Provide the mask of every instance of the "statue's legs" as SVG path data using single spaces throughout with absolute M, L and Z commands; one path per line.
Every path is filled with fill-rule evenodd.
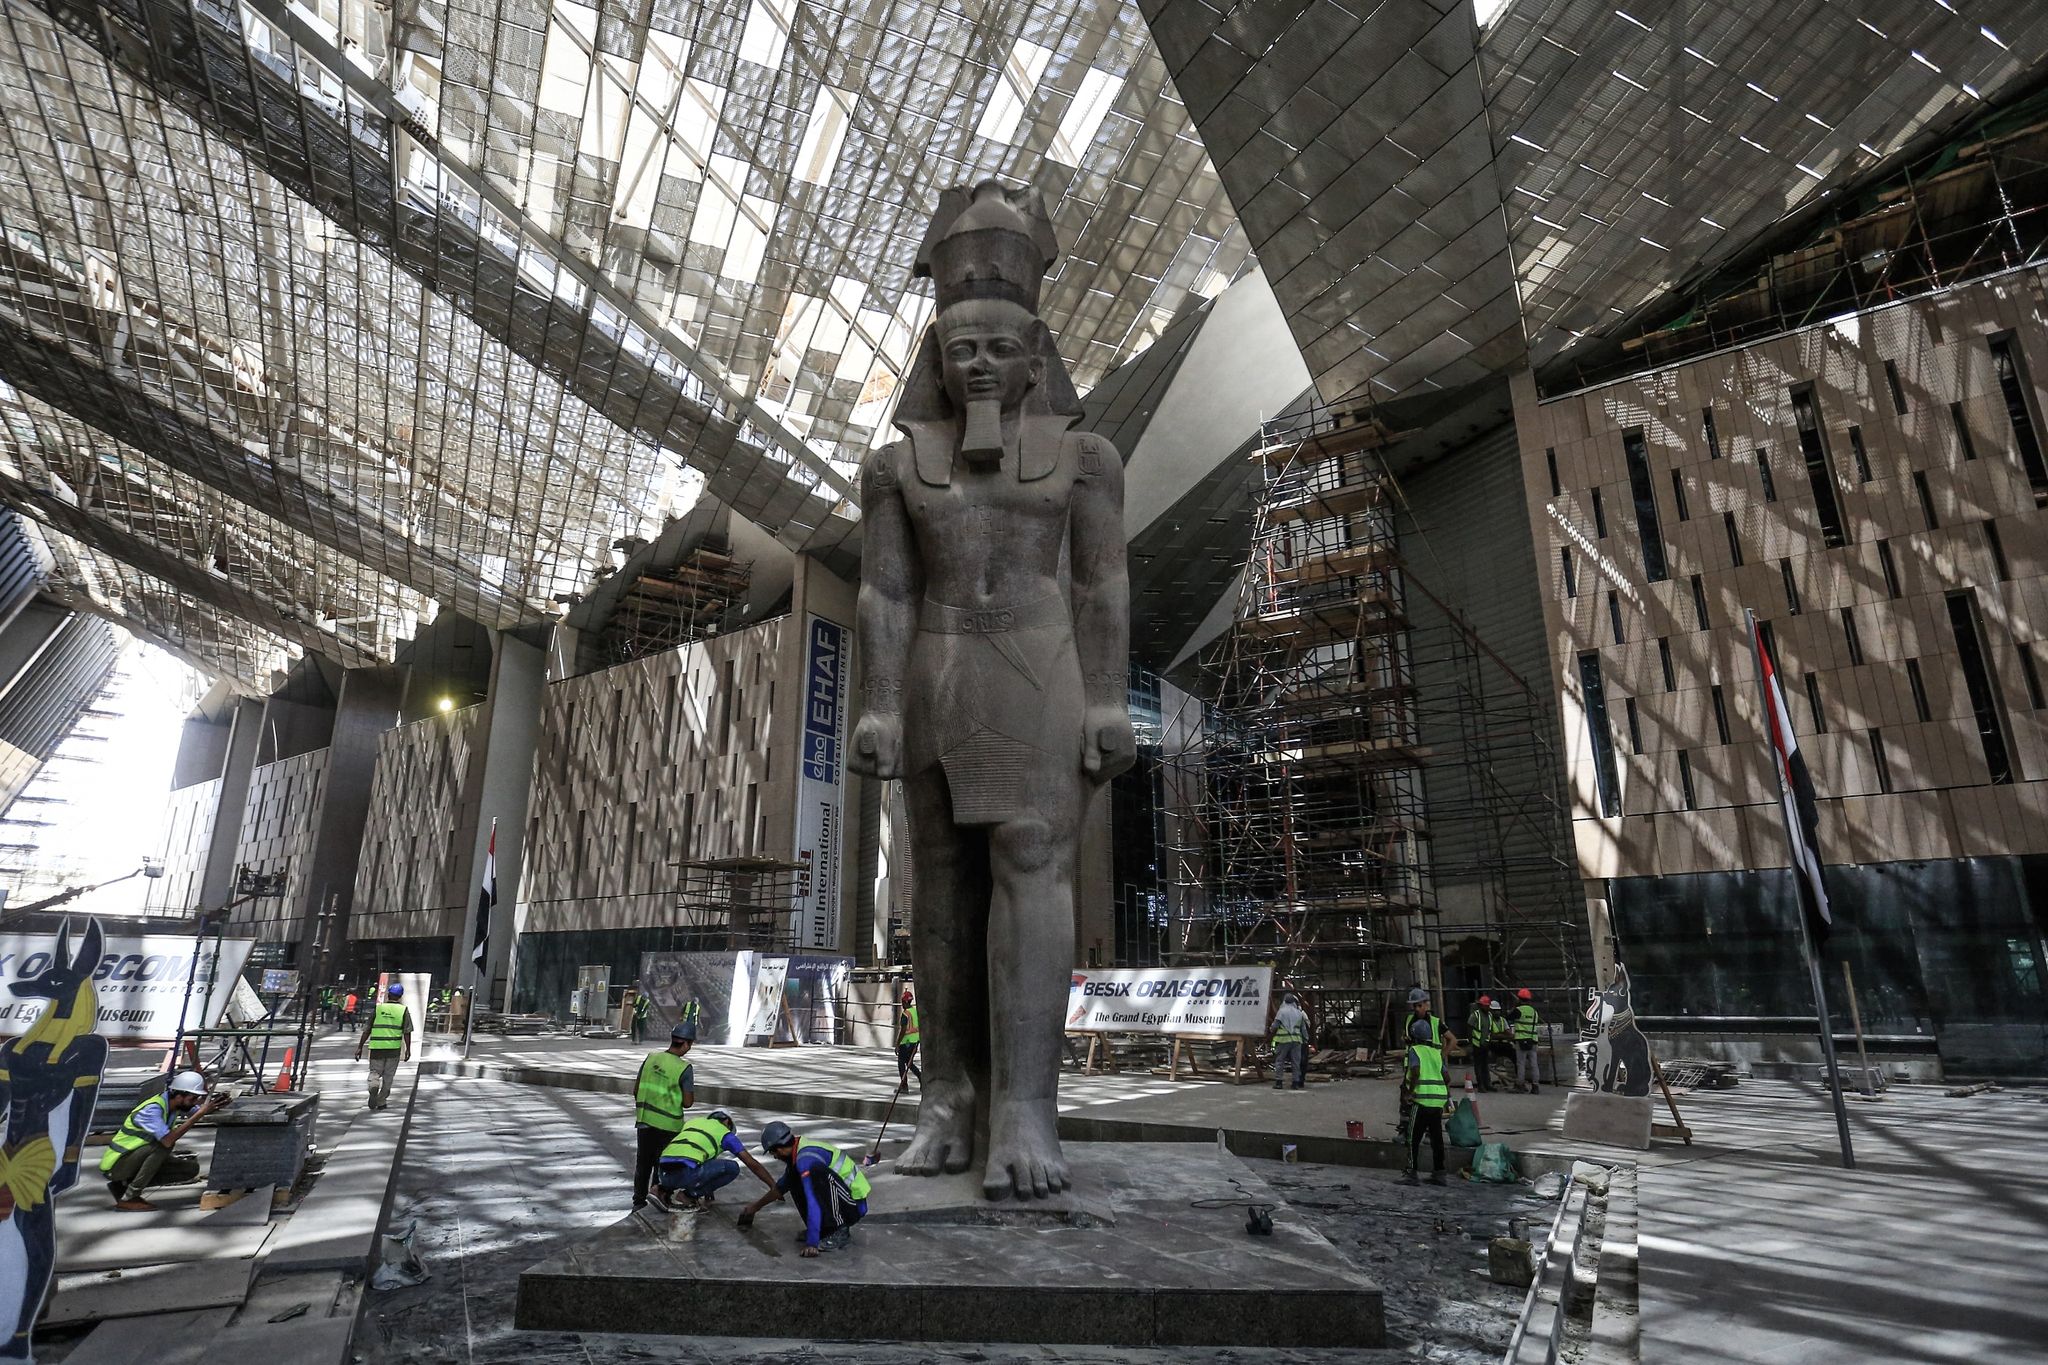
M 903 778 L 910 837 L 913 878 L 912 948 L 921 1018 L 924 1080 L 919 1096 L 919 1115 L 913 1139 L 895 1165 L 900 1173 L 922 1175 L 964 1171 L 973 1159 L 977 1097 L 987 1094 L 989 1014 L 986 994 L 988 899 L 986 840 L 981 831 L 955 827 L 944 771 L 935 765 Z
M 1031 790 L 1031 814 L 994 827 L 988 836 L 992 886 L 988 939 L 989 1018 L 993 1021 L 989 1154 L 984 1173 L 984 1193 L 991 1199 L 1044 1197 L 1069 1185 L 1069 1174 L 1057 1133 L 1059 1064 L 1073 959 L 1074 892 L 1083 791 L 1082 780 L 1049 763 Z

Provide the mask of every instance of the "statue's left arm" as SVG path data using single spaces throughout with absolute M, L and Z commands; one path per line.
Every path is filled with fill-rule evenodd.
M 1123 464 L 1110 442 L 1092 434 L 1079 435 L 1080 464 L 1071 505 L 1071 582 L 1075 637 L 1087 693 L 1081 765 L 1092 780 L 1105 783 L 1135 762 L 1135 740 L 1130 721 L 1127 696 L 1129 657 L 1129 585 L 1123 517 Z

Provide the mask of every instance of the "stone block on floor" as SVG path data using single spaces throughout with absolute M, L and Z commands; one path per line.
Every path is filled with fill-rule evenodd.
M 1573 1090 L 1567 1095 L 1563 1120 L 1563 1136 L 1570 1139 L 1639 1150 L 1648 1150 L 1651 1142 L 1653 1119 L 1653 1100 L 1647 1096 L 1634 1097 L 1593 1090 Z

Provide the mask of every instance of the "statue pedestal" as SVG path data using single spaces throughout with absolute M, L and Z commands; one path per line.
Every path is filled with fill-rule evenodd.
M 1055 1201 L 990 1203 L 970 1175 L 916 1179 L 873 1167 L 869 1216 L 854 1229 L 852 1247 L 805 1260 L 800 1255 L 802 1225 L 786 1201 L 763 1212 L 747 1233 L 731 1221 L 759 1187 L 745 1171 L 711 1210 L 693 1214 L 635 1213 L 554 1260 L 531 1267 L 520 1278 L 515 1319 L 519 1329 L 883 1340 L 1127 1345 L 1379 1346 L 1385 1341 L 1381 1291 L 1320 1234 L 1304 1224 L 1242 1162 L 1205 1144 L 1067 1144 L 1077 1188 Z M 1246 1234 L 1247 1200 L 1274 1205 L 1272 1237 Z M 1196 1210 L 1190 1202 L 1214 1199 L 1232 1206 Z
M 1648 1096 L 1627 1096 L 1595 1090 L 1573 1090 L 1567 1096 L 1563 1119 L 1563 1136 L 1572 1139 L 1641 1150 L 1650 1148 L 1653 1126 L 1653 1099 Z

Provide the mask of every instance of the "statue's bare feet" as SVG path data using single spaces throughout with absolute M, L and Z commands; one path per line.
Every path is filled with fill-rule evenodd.
M 896 1172 L 907 1175 L 932 1175 L 965 1171 L 973 1156 L 974 1099 L 971 1085 L 931 1082 L 922 1089 L 919 1102 L 919 1116 L 912 1141 L 895 1163 Z
M 992 1201 L 1014 1196 L 1019 1199 L 1044 1198 L 1067 1188 L 1071 1180 L 1057 1132 L 1057 1109 L 1052 1099 L 1008 1102 L 996 1105 L 991 1114 L 990 1153 L 984 1176 L 984 1195 Z

